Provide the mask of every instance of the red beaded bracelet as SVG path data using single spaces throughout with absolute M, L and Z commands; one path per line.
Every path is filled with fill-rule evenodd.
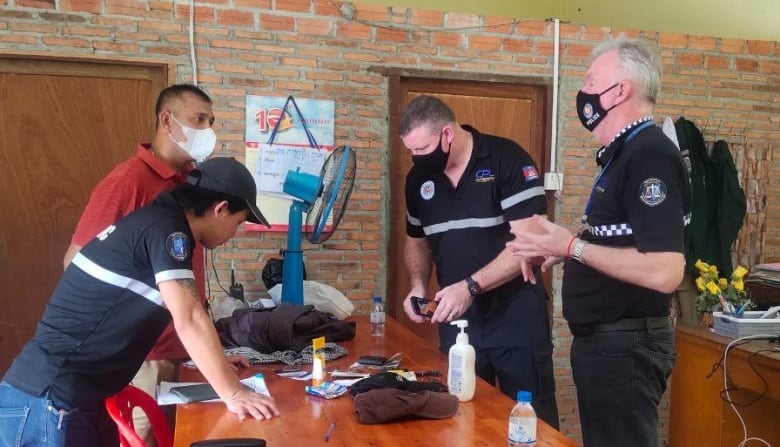
M 574 242 L 577 238 L 576 236 L 573 236 L 569 243 L 568 244 L 566 253 L 566 257 L 572 258 L 571 257 L 571 249 Z

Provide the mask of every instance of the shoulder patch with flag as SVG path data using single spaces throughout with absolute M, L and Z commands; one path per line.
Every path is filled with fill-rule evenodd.
M 539 176 L 535 166 L 531 165 L 527 165 L 529 166 L 524 166 L 522 169 L 525 180 L 528 181 L 535 180 L 539 178 Z

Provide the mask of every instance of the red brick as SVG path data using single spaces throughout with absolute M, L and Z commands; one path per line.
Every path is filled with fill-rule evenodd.
M 293 17 L 277 16 L 270 14 L 260 14 L 260 28 L 265 30 L 274 31 L 286 31 L 290 32 L 294 31 L 295 22 Z
M 676 48 L 686 48 L 688 41 L 688 35 L 676 33 L 670 33 L 661 33 L 659 39 L 659 47 Z
M 479 52 L 489 52 L 500 51 L 502 44 L 502 40 L 499 36 L 489 35 L 469 34 L 471 35 L 467 35 L 467 43 L 466 48 Z
M 273 0 L 232 0 L 232 3 L 235 7 L 243 9 L 265 9 L 269 10 L 272 8 Z
M 90 42 L 84 39 L 71 38 L 57 37 L 45 36 L 40 39 L 45 45 L 62 46 L 80 48 L 85 48 L 90 47 Z
M 255 27 L 255 18 L 253 13 L 244 11 L 230 10 L 216 10 L 216 23 L 220 25 L 232 26 L 251 27 Z
M 370 22 L 383 22 L 387 23 L 389 18 L 389 10 L 388 6 L 382 5 L 376 5 L 360 2 L 361 3 L 354 4 L 356 12 L 357 19 Z
M 147 0 L 105 0 L 105 13 L 111 15 L 122 15 L 134 17 L 147 17 L 149 10 L 149 6 Z
M 731 59 L 730 57 L 714 56 L 705 56 L 705 66 L 710 69 L 730 69 L 730 63 Z
M 756 55 L 769 56 L 774 54 L 777 55 L 777 42 L 765 41 L 747 40 L 748 53 Z
M 406 42 L 409 37 L 409 33 L 405 30 L 399 30 L 383 28 L 376 28 L 376 40 L 386 42 Z
M 442 26 L 444 19 L 444 13 L 440 11 L 424 10 L 411 10 L 411 25 L 423 26 L 438 27 Z
M 746 52 L 747 46 L 747 41 L 738 39 L 721 38 L 719 48 L 721 52 L 728 53 L 738 53 L 742 54 Z
M 371 35 L 371 27 L 361 23 L 353 22 L 341 22 L 337 24 L 337 34 L 340 38 L 344 39 L 365 40 L 369 40 Z
M 445 20 L 446 28 L 450 29 L 455 28 L 476 28 L 480 26 L 480 17 L 476 15 L 452 12 L 447 12 Z
M 96 14 L 102 12 L 101 1 L 99 0 L 62 0 L 60 3 L 61 10 L 65 11 L 84 12 Z M 24 0 L 33 3 L 37 3 L 36 1 Z M 22 6 L 18 0 L 17 3 L 18 6 Z M 48 2 L 39 2 L 42 3 L 50 3 Z
M 335 28 L 333 20 L 329 19 L 317 19 L 297 18 L 297 29 L 298 33 L 323 36 L 328 35 L 332 35 Z
M 196 4 L 194 12 L 194 20 L 195 24 L 211 24 L 215 23 L 214 18 L 214 9 L 210 7 L 198 6 Z M 189 21 L 190 9 L 189 3 L 184 5 L 178 5 L 175 7 L 174 16 L 177 20 L 188 25 Z
M 463 48 L 465 43 L 464 41 L 465 39 L 464 35 L 460 33 L 448 32 L 437 32 L 433 34 L 433 43 L 432 41 L 434 47 Z
M 541 37 L 545 36 L 553 38 L 553 24 L 547 21 L 527 20 L 522 20 L 517 26 L 517 34 L 522 36 L 535 37 Z
M 311 0 L 277 0 L 275 3 L 275 8 L 276 10 L 296 12 L 311 12 Z
M 709 51 L 715 51 L 717 47 L 717 39 L 712 37 L 698 36 L 689 36 L 688 41 L 688 48 L 696 50 Z

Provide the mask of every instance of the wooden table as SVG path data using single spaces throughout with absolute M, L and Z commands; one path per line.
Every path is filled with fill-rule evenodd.
M 677 359 L 671 382 L 670 421 L 670 447 L 701 446 L 736 446 L 744 439 L 742 426 L 729 404 L 720 398 L 724 387 L 723 371 L 720 367 L 713 373 L 713 366 L 720 361 L 726 346 L 733 340 L 713 333 L 700 327 L 678 325 L 676 331 L 676 343 Z M 767 351 L 779 347 L 766 341 L 753 341 L 734 347 L 729 350 L 727 365 L 731 384 L 740 390 L 730 392 L 731 399 L 736 402 L 746 402 L 764 395 L 748 407 L 737 407 L 746 423 L 748 435 L 762 438 L 775 446 L 780 444 L 780 426 L 777 422 L 777 416 L 780 412 L 780 353 Z M 752 440 L 748 445 L 761 445 Z M 766 386 L 759 376 L 766 380 Z
M 267 365 L 242 372 L 241 377 L 250 376 L 257 372 L 263 372 L 270 391 L 276 400 L 281 415 L 271 420 L 239 420 L 237 416 L 227 411 L 223 403 L 200 403 L 179 405 L 177 409 L 174 446 L 188 447 L 192 441 L 225 437 L 258 437 L 267 440 L 269 446 L 308 446 L 319 445 L 342 446 L 503 446 L 507 444 L 508 415 L 515 402 L 487 383 L 478 379 L 474 400 L 460 403 L 456 416 L 443 420 L 409 419 L 377 425 L 364 425 L 359 423 L 353 411 L 352 398 L 348 394 L 339 398 L 327 400 L 306 394 L 303 387 L 309 383 L 277 376 L 273 371 L 279 369 L 281 365 Z M 339 343 L 349 351 L 349 356 L 325 364 L 327 370 L 346 369 L 361 355 L 391 355 L 399 351 L 403 354 L 402 367 L 414 370 L 438 369 L 442 372 L 441 381 L 446 382 L 447 358 L 412 332 L 388 316 L 385 338 L 371 337 L 367 316 L 353 318 L 357 323 L 357 334 L 353 341 Z M 539 419 L 536 446 L 543 447 L 576 446 L 577 444 Z M 203 381 L 202 377 L 196 370 L 183 370 L 180 378 L 184 381 Z M 334 420 L 336 425 L 327 445 L 323 437 Z

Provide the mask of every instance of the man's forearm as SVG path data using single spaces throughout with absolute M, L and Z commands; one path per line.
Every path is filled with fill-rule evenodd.
M 618 280 L 628 283 L 644 287 L 664 293 L 672 293 L 678 286 L 682 280 L 684 274 L 685 260 L 682 253 L 672 252 L 652 252 L 642 253 L 632 247 L 628 248 L 608 247 L 587 242 L 582 251 L 582 261 L 590 267 Z

